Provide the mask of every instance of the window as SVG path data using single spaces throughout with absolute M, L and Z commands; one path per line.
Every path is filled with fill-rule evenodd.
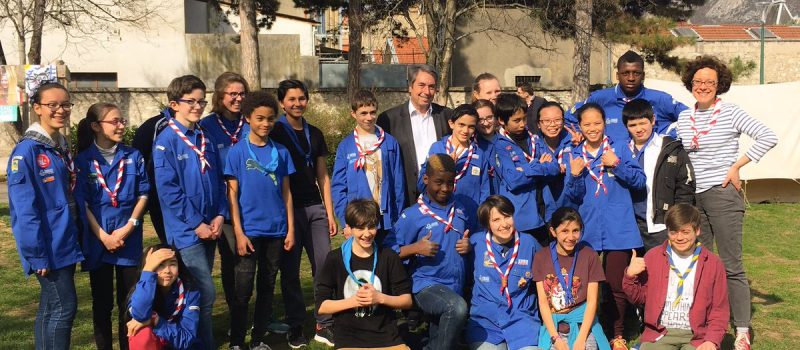
M 699 38 L 699 36 L 695 30 L 691 28 L 679 27 L 681 28 L 674 28 L 673 31 L 674 34 L 679 37 L 698 38 Z
M 751 35 L 753 35 L 755 38 L 760 39 L 761 32 L 761 28 L 759 27 L 753 27 L 747 29 Z M 768 28 L 764 28 L 764 39 L 777 39 L 778 37 L 771 31 Z
M 71 72 L 70 76 L 69 87 L 72 88 L 117 88 L 118 84 L 117 73 L 84 72 Z
M 541 78 L 541 76 L 536 75 L 538 76 L 515 76 L 515 86 L 521 84 L 521 83 L 536 84 L 540 82 Z

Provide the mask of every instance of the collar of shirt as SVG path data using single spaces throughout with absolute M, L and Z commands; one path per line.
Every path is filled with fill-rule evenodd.
M 424 115 L 418 112 L 409 99 L 408 107 L 409 109 L 409 113 L 410 117 L 414 118 L 415 116 L 422 119 L 432 116 L 432 104 L 430 104 L 425 114 Z
M 645 90 L 646 92 L 646 87 L 642 86 L 638 93 L 634 96 L 632 97 L 628 97 L 620 88 L 618 83 L 614 88 L 614 92 L 617 100 L 623 100 L 627 98 L 631 100 L 639 98 L 644 98 Z

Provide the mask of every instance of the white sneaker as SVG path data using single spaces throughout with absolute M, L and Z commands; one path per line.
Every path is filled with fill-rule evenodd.
M 734 349 L 737 350 L 751 350 L 750 336 L 748 332 L 737 332 L 736 338 L 734 344 Z

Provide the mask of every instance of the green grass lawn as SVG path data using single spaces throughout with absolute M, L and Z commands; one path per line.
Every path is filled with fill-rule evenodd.
M 744 229 L 744 249 L 746 270 L 751 283 L 753 307 L 754 348 L 774 350 L 795 349 L 794 343 L 800 336 L 800 242 L 800 204 L 758 204 L 748 206 Z M 38 302 L 39 286 L 35 278 L 26 278 L 22 273 L 10 228 L 7 205 L 0 205 L 0 288 L 5 289 L 0 295 L 0 349 L 22 349 L 33 348 L 32 329 Z M 76 285 L 78 292 L 79 308 L 74 327 L 72 343 L 74 349 L 93 349 L 91 310 L 91 298 L 88 283 L 88 273 L 76 273 Z M 215 273 L 218 295 L 214 313 L 215 336 L 218 342 L 225 340 L 229 320 L 216 268 Z M 312 289 L 308 260 L 303 257 L 303 289 L 307 304 L 306 336 L 313 338 Z M 272 349 L 288 349 L 282 337 L 274 336 L 269 339 Z M 279 287 L 276 291 L 276 317 L 282 317 L 283 307 Z M 150 226 L 146 223 L 145 245 L 157 241 Z M 312 341 L 310 349 L 325 349 L 326 347 Z M 733 337 L 729 337 L 723 349 L 729 349 Z M 227 349 L 227 343 L 222 343 L 219 348 Z M 337 238 L 336 245 L 342 241 Z

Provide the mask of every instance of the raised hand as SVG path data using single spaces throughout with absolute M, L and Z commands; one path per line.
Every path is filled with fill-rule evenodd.
M 469 230 L 465 230 L 465 231 L 461 239 L 459 239 L 456 243 L 456 250 L 459 254 L 464 255 L 468 254 L 470 252 L 471 248 L 470 244 L 469 243 Z
M 619 163 L 619 159 L 611 148 L 608 148 L 610 149 L 604 151 L 602 156 L 601 157 L 601 161 L 604 167 L 614 167 Z
M 415 243 L 417 247 L 416 251 L 418 255 L 426 256 L 431 257 L 435 256 L 439 251 L 440 245 L 430 240 L 432 236 L 432 231 L 428 231 L 430 232 L 420 240 Z
M 573 126 L 572 126 L 565 124 L 564 126 L 565 130 L 567 130 L 571 136 L 571 141 L 573 145 L 573 146 L 577 146 L 582 140 L 583 142 L 583 135 Z
M 544 163 L 551 162 L 553 159 L 552 155 L 546 152 L 540 157 L 539 161 L 540 163 Z
M 167 260 L 175 257 L 175 253 L 172 249 L 166 248 L 160 248 L 162 249 L 148 251 L 148 252 L 145 258 L 145 262 L 142 270 L 145 271 L 154 272 L 163 262 Z
M 575 177 L 580 176 L 583 171 L 586 164 L 583 158 L 584 157 L 574 157 L 570 152 L 570 169 L 571 175 Z
M 635 249 L 632 249 L 632 255 L 631 260 L 627 269 L 626 274 L 630 277 L 636 276 L 646 270 L 646 266 L 644 258 L 640 257 L 637 257 L 637 253 Z

